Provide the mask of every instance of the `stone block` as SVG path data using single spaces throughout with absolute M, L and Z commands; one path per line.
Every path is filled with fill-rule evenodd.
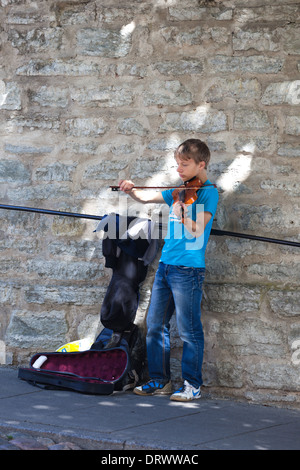
M 18 84 L 14 82 L 5 82 L 2 80 L 0 80 L 0 110 L 19 110 L 22 108 L 21 97 L 21 90 Z
M 103 264 L 92 262 L 84 262 L 72 261 L 74 262 L 52 260 L 48 261 L 37 259 L 35 259 L 28 262 L 28 273 L 35 273 L 40 278 L 53 279 L 67 281 L 86 280 L 95 280 L 101 278 L 103 271 Z
M 241 80 L 243 79 L 218 79 L 216 83 L 207 90 L 206 94 L 206 98 L 208 102 L 218 102 L 223 100 L 226 98 L 233 98 L 236 100 L 256 100 L 260 98 L 261 94 L 261 86 L 257 79 Z
M 21 183 L 25 184 L 30 182 L 31 178 L 31 173 L 28 166 L 25 166 L 22 162 L 11 160 L 2 160 L 0 163 L 0 182 L 15 183 Z
M 78 137 L 93 136 L 97 136 L 105 133 L 107 129 L 107 126 L 105 122 L 102 118 L 83 118 L 79 117 L 77 118 L 73 118 L 65 120 L 65 130 L 67 135 Z
M 127 56 L 129 54 L 131 47 L 131 34 L 130 30 L 112 30 L 101 28 L 85 28 L 78 31 L 76 38 L 77 40 L 77 50 L 81 55 L 105 57 L 110 58 L 119 58 Z
M 286 289 L 282 290 L 276 289 L 269 289 L 268 296 L 270 303 L 271 308 L 277 317 L 300 317 L 300 292 L 297 290 L 290 290 L 290 291 Z
M 104 161 L 98 164 L 89 166 L 85 171 L 83 178 L 85 179 L 96 180 L 100 179 L 107 180 L 114 180 L 118 179 L 119 172 L 127 167 L 127 162 L 115 160 L 108 161 Z
M 163 123 L 158 130 L 161 132 L 171 131 L 194 132 L 210 133 L 224 131 L 227 129 L 227 115 L 222 111 L 214 111 L 209 109 L 205 106 L 200 106 L 193 111 L 178 113 L 168 113 Z
M 45 106 L 59 108 L 67 108 L 69 101 L 69 90 L 66 88 L 53 87 L 41 86 L 38 90 L 34 91 L 35 90 L 30 90 L 28 94 L 32 103 L 37 103 L 43 107 Z
M 266 90 L 264 91 L 261 102 L 265 105 L 280 105 L 284 104 L 295 105 L 300 105 L 300 80 L 295 80 L 293 81 L 286 81 L 277 83 L 273 83 L 267 86 Z
M 291 135 L 299 136 L 300 134 L 300 117 L 298 116 L 288 116 L 286 117 L 285 132 L 286 134 Z
M 269 129 L 271 125 L 270 119 L 267 112 L 259 109 L 243 107 L 235 111 L 234 120 L 234 129 L 250 130 L 254 129 L 258 130 L 265 129 Z
M 59 50 L 62 46 L 63 37 L 64 31 L 60 28 L 36 28 L 28 30 L 26 29 L 16 28 L 14 29 L 10 29 L 8 35 L 8 40 L 14 48 L 18 50 L 20 54 L 28 54 L 46 52 L 50 50 L 55 51 Z
M 229 74 L 236 73 L 273 74 L 278 74 L 282 69 L 285 61 L 280 57 L 270 57 L 262 55 L 228 56 L 218 54 L 207 59 L 209 67 L 213 73 L 219 74 L 220 72 Z
M 201 74 L 203 71 L 203 61 L 199 59 L 193 59 L 187 58 L 178 61 L 176 60 L 173 61 L 167 60 L 163 62 L 158 62 L 153 65 L 154 69 L 159 71 L 160 74 L 170 76 L 187 75 Z
M 37 314 L 26 310 L 14 310 L 12 313 L 11 319 L 6 332 L 5 339 L 7 345 L 22 349 L 31 348 L 38 348 L 54 350 L 59 346 L 61 342 L 64 342 L 68 331 L 68 327 L 65 316 L 65 312 L 56 310 L 48 311 L 41 311 Z
M 192 100 L 192 94 L 177 80 L 163 82 L 161 81 L 156 81 L 149 86 L 149 90 L 144 94 L 143 99 L 145 106 L 158 105 L 177 105 L 181 106 L 191 104 Z
M 75 89 L 71 90 L 71 98 L 78 103 L 83 106 L 96 107 L 117 107 L 129 105 L 133 103 L 134 96 L 132 90 L 127 87 L 108 86 L 106 87 Z
M 25 300 L 30 304 L 41 304 L 39 305 L 47 304 L 62 305 L 93 306 L 98 310 L 106 292 L 106 288 L 108 284 L 106 279 L 107 285 L 94 285 L 86 284 L 83 286 L 79 286 L 74 284 L 69 286 L 50 284 L 46 286 L 36 283 L 33 285 L 28 285 L 25 289 Z

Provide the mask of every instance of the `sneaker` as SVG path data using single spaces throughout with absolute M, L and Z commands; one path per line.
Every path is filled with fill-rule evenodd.
M 158 380 L 152 379 L 145 384 L 134 388 L 133 392 L 136 394 L 145 396 L 160 395 L 168 395 L 172 393 L 172 390 L 171 381 L 167 382 L 168 383 L 164 382 Z
M 201 396 L 201 391 L 200 387 L 196 388 L 190 384 L 190 383 L 185 380 L 183 385 L 180 389 L 176 391 L 171 395 L 170 399 L 174 401 L 189 401 L 200 398 Z

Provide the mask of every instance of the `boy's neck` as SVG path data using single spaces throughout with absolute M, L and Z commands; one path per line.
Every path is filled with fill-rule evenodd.
M 196 175 L 202 183 L 203 184 L 208 180 L 207 175 L 207 174 L 206 170 L 203 170 L 201 171 Z

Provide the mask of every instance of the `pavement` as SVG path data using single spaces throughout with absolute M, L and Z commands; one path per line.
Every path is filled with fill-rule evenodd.
M 300 410 L 280 408 L 247 403 L 224 399 L 205 397 L 195 401 L 184 403 L 170 401 L 168 396 L 141 397 L 129 392 L 116 392 L 111 395 L 88 395 L 67 391 L 40 389 L 18 378 L 18 368 L 0 367 L 0 449 L 7 450 L 17 448 L 25 450 L 39 449 L 38 442 L 43 449 L 58 448 L 64 444 L 67 449 L 97 450 L 132 451 L 140 450 L 151 451 L 157 454 L 165 450 L 176 452 L 188 450 L 196 454 L 202 450 L 300 450 Z M 23 445 L 27 435 L 29 444 Z M 3 444 L 6 437 L 7 445 Z

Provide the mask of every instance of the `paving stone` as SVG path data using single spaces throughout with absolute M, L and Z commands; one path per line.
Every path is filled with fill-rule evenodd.
M 19 438 L 20 439 L 17 438 L 10 441 L 10 444 L 12 444 L 18 447 L 22 450 L 47 450 L 48 448 L 44 445 L 40 443 L 35 439 L 29 437 L 25 439 Z

